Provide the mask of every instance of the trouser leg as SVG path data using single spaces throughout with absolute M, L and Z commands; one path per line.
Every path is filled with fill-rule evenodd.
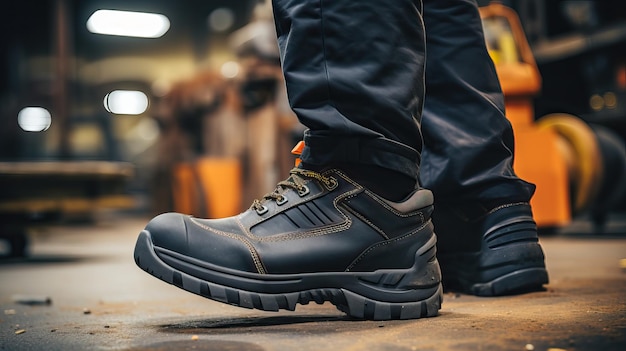
M 486 51 L 481 22 L 475 0 L 424 0 L 424 18 L 427 40 L 426 97 L 423 113 L 423 128 L 424 146 L 420 176 L 423 186 L 432 190 L 438 203 L 481 203 L 487 206 L 496 206 L 506 203 L 530 200 L 535 186 L 519 179 L 512 170 L 513 152 L 514 145 L 511 125 L 505 117 L 503 96 L 493 64 Z
M 302 123 L 310 129 L 305 134 L 306 147 L 301 157 L 303 162 L 311 165 L 344 164 L 350 163 L 383 167 L 417 179 L 422 142 L 419 124 L 424 94 L 424 31 L 421 13 L 421 0 L 361 0 L 357 1 L 297 0 L 274 0 L 273 5 L 282 63 L 290 105 Z

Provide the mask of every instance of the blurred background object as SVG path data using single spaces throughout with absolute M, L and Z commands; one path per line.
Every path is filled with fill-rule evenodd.
M 269 1 L 257 0 L 132 0 L 31 0 L 5 3 L 0 15 L 0 208 L 3 220 L 0 235 L 14 244 L 13 254 L 25 254 L 27 231 L 34 225 L 46 225 L 69 220 L 93 221 L 104 208 L 120 215 L 151 215 L 174 210 L 204 217 L 219 217 L 234 214 L 248 207 L 252 200 L 270 191 L 293 164 L 290 148 L 301 138 L 303 127 L 288 108 Z M 527 127 L 535 133 L 524 143 L 536 145 L 528 156 L 549 163 L 549 169 L 561 169 L 552 177 L 553 185 L 539 185 L 538 198 L 546 197 L 544 205 L 536 205 L 539 218 L 559 208 L 558 218 L 542 221 L 544 228 L 565 226 L 573 217 L 591 216 L 600 229 L 607 213 L 624 210 L 624 140 L 626 136 L 626 16 L 619 1 L 513 0 L 497 2 L 513 10 L 518 20 L 485 20 L 486 39 L 507 93 L 507 109 L 518 131 Z M 602 163 L 580 162 L 594 149 Z M 483 8 L 492 2 L 478 1 Z M 560 195 L 542 195 L 558 190 Z M 553 116 L 540 124 L 545 115 Z
M 626 133 L 626 86 L 622 84 L 626 43 L 626 15 L 617 3 L 609 1 L 556 1 L 514 0 L 482 2 L 481 12 L 487 45 L 495 64 L 505 95 L 507 116 L 513 125 L 516 139 L 516 157 L 514 167 L 517 173 L 538 186 L 532 203 L 538 225 L 546 232 L 568 225 L 573 218 L 588 217 L 594 224 L 597 231 L 602 231 L 611 212 L 623 210 L 626 203 L 626 148 L 623 143 Z

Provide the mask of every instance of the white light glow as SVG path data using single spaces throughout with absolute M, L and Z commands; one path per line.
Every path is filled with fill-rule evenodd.
M 208 19 L 209 27 L 213 30 L 218 32 L 222 32 L 227 30 L 231 28 L 234 23 L 235 18 L 234 14 L 232 10 L 228 8 L 219 8 L 211 12 Z
M 99 34 L 148 38 L 157 38 L 162 36 L 170 29 L 170 20 L 165 16 L 160 14 L 137 12 L 110 10 L 96 10 L 87 21 L 87 28 L 90 32 Z
M 172 88 L 172 84 L 169 80 L 165 79 L 157 79 L 152 83 L 151 87 L 151 91 L 153 95 L 158 97 L 162 97 L 166 95 L 170 92 Z
M 18 113 L 18 124 L 24 131 L 31 132 L 41 132 L 46 130 L 50 127 L 51 123 L 51 115 L 47 109 L 40 107 L 26 107 Z
M 230 78 L 228 79 L 235 78 L 239 73 L 240 69 L 240 65 L 236 62 L 232 61 L 228 61 L 223 64 L 220 69 L 221 74 L 226 78 Z
M 148 106 L 148 98 L 145 93 L 140 91 L 124 90 L 115 90 L 106 95 L 104 99 L 104 106 L 107 111 L 114 114 L 138 115 L 146 111 Z
M 137 133 L 142 140 L 151 142 L 155 140 L 159 136 L 160 132 L 158 122 L 151 118 L 145 118 L 140 121 L 136 127 Z

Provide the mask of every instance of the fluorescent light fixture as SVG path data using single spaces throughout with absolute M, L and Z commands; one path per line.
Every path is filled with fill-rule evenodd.
M 31 132 L 41 132 L 46 130 L 50 127 L 51 123 L 51 115 L 49 111 L 44 108 L 40 107 L 24 107 L 18 114 L 18 124 L 24 131 Z
M 91 15 L 87 21 L 87 29 L 92 33 L 108 35 L 136 37 L 149 38 L 157 38 L 162 36 L 167 32 L 170 27 L 170 20 L 165 16 L 160 14 L 112 10 L 97 10 Z
M 115 114 L 137 115 L 146 111 L 148 106 L 148 98 L 145 93 L 140 91 L 128 90 L 115 90 L 106 95 L 104 99 L 104 107 L 109 112 Z

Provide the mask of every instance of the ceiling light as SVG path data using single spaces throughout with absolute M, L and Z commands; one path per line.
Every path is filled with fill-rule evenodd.
M 51 115 L 49 111 L 44 108 L 40 107 L 24 107 L 18 114 L 18 124 L 24 131 L 31 132 L 41 132 L 46 130 L 50 127 L 51 123 Z
M 163 36 L 168 30 L 170 26 L 170 20 L 165 16 L 160 14 L 112 10 L 97 10 L 91 15 L 87 21 L 87 29 L 92 33 L 108 35 L 137 37 L 148 38 L 157 38 Z
M 148 106 L 148 98 L 145 93 L 140 91 L 128 90 L 115 90 L 106 95 L 104 99 L 104 107 L 109 112 L 115 114 L 137 115 L 146 111 Z

